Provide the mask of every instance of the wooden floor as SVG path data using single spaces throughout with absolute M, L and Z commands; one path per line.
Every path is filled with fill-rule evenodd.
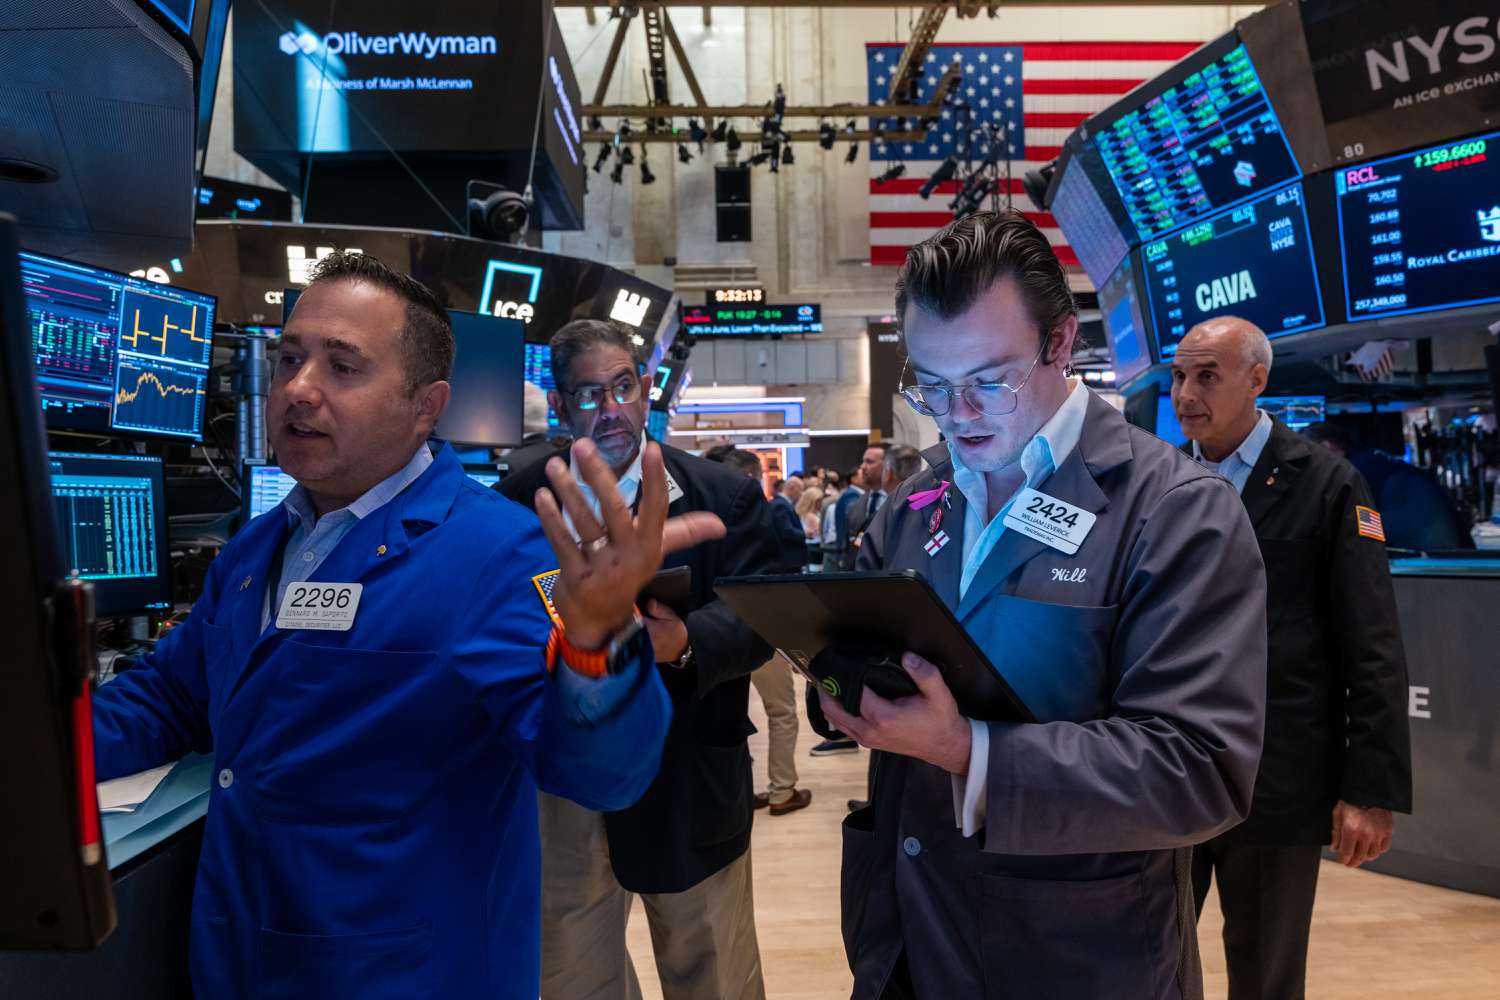
M 1497 1000 L 1500 996 L 1500 901 L 1324 863 L 1320 879 L 1309 960 L 1309 996 L 1318 1000 L 1409 998 L 1450 1000 Z M 817 739 L 803 721 L 798 743 L 799 784 L 815 793 L 810 808 L 778 818 L 757 812 L 752 844 L 758 936 L 768 996 L 774 1000 L 840 1000 L 848 997 L 851 981 L 844 958 L 838 923 L 839 825 L 850 797 L 862 797 L 867 761 L 865 753 L 810 758 L 806 751 Z M 1227 988 L 1220 935 L 1221 919 L 1212 896 L 1199 928 L 1208 998 L 1224 998 Z M 646 998 L 661 998 L 645 918 L 638 901 L 630 925 L 630 947 Z M 751 738 L 758 788 L 765 788 L 765 716 L 752 690 L 751 715 L 761 732 Z

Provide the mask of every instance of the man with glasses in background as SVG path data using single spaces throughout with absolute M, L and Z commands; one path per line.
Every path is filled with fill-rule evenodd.
M 1036 724 L 965 719 L 937 668 L 908 651 L 901 660 L 919 692 L 892 702 L 864 689 L 855 715 L 824 694 L 818 702 L 828 722 L 879 753 L 871 804 L 845 819 L 842 899 L 845 947 L 854 975 L 853 997 L 1129 997 L 1136 1000 L 1177 1000 L 1202 994 L 1190 873 L 1191 847 L 1241 821 L 1249 806 L 1262 739 L 1266 653 L 1264 572 L 1253 531 L 1233 488 L 1154 436 L 1128 425 L 1116 410 L 1067 373 L 1078 324 L 1066 274 L 1040 231 L 1017 211 L 967 216 L 911 249 L 898 279 L 896 306 L 910 360 L 907 401 L 935 421 L 946 440 L 925 455 L 933 467 L 896 488 L 863 536 L 858 569 L 914 571 L 925 578 L 1033 713 Z
M 713 595 L 717 578 L 775 571 L 780 555 L 770 509 L 758 482 L 717 464 L 662 446 L 670 514 L 710 510 L 726 525 L 724 538 L 664 559 L 663 568 L 690 567 L 690 600 L 676 611 L 653 599 L 641 607 L 673 713 L 659 772 L 643 797 L 628 810 L 600 814 L 556 796 L 539 795 L 543 864 L 541 997 L 545 1000 L 638 1000 L 642 994 L 625 944 L 633 893 L 642 895 L 665 1000 L 759 1000 L 764 994 L 754 919 L 749 843 L 754 796 L 747 736 L 755 730 L 748 717 L 749 675 L 772 655 L 769 647 Z M 629 332 L 600 320 L 576 320 L 563 326 L 551 339 L 551 363 L 556 386 L 548 401 L 575 440 L 591 439 L 617 479 L 621 499 L 633 509 L 641 492 L 644 433 L 651 381 L 641 375 Z M 497 489 L 529 507 L 549 484 L 542 464 L 508 476 Z M 564 504 L 570 524 L 590 513 Z M 582 485 L 584 501 L 597 512 L 600 499 Z M 560 454 L 559 463 L 574 464 L 571 449 Z

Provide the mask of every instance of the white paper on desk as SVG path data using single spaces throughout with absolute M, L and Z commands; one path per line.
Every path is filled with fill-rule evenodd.
M 97 783 L 97 791 L 101 813 L 131 813 L 145 802 L 175 766 L 175 762 L 135 774 Z

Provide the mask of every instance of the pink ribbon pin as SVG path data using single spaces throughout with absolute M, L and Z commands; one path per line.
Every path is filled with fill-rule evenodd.
M 942 498 L 951 485 L 950 481 L 943 481 L 937 488 L 927 491 L 915 492 L 909 495 L 908 503 L 911 510 L 922 510 Z

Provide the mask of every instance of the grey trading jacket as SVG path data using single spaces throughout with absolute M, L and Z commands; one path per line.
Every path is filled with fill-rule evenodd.
M 859 568 L 914 569 L 929 581 L 1040 720 L 1039 724 L 990 723 L 987 828 L 967 840 L 956 827 L 949 775 L 915 759 L 879 754 L 872 805 L 844 821 L 843 930 L 857 998 L 902 997 L 913 987 L 920 998 L 1192 998 L 1202 992 L 1188 871 L 1190 847 L 1236 824 L 1249 807 L 1262 740 L 1266 683 L 1265 573 L 1251 526 L 1234 488 L 1147 432 L 1131 427 L 1115 409 L 1092 393 L 1078 446 L 1039 490 L 1098 515 L 1098 521 L 1073 557 L 1007 529 L 960 601 L 965 501 L 955 487 L 941 526 L 953 539 L 933 556 L 927 554 L 931 509 L 912 511 L 906 497 L 954 477 L 945 446 L 927 452 L 932 468 L 903 483 L 879 513 L 860 546 Z

